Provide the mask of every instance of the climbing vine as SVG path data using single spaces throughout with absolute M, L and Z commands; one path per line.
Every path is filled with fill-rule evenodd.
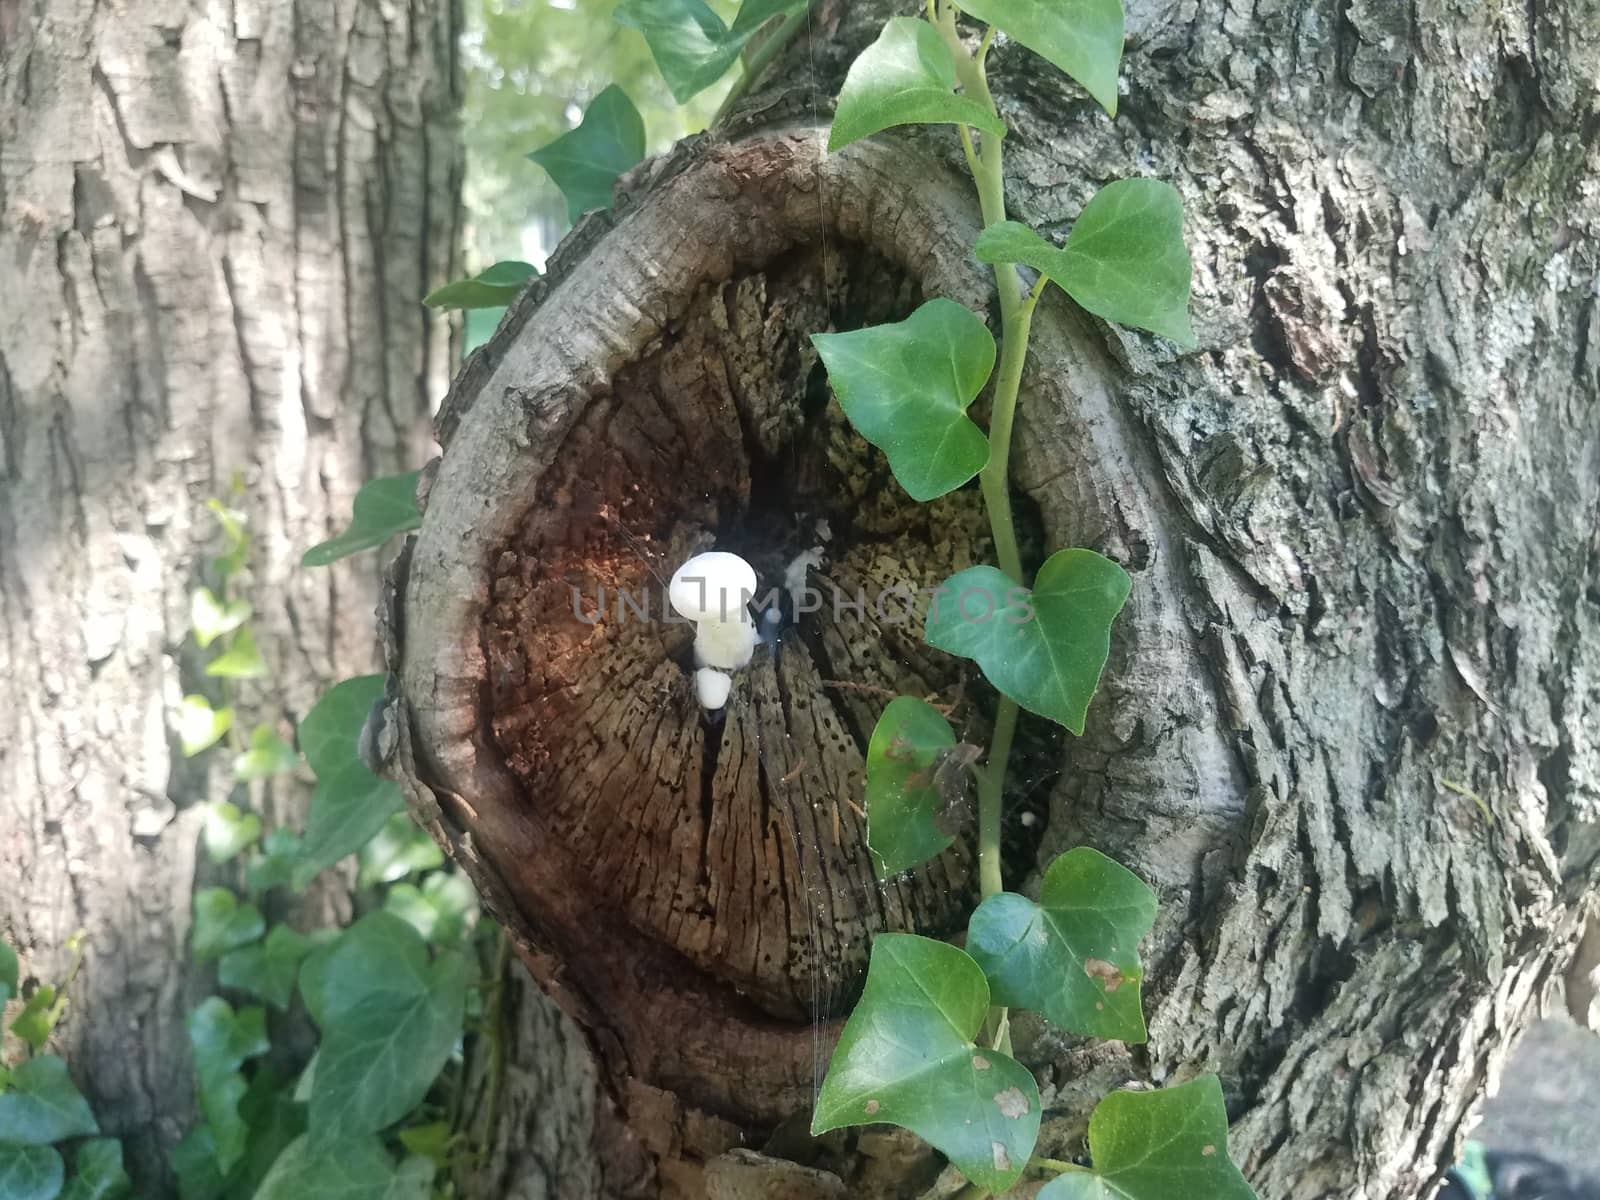
M 893 17 L 851 67 L 839 95 L 829 150 L 904 124 L 954 124 L 977 190 L 984 227 L 972 251 L 994 269 L 1000 320 L 999 346 L 982 317 L 951 301 L 934 298 L 899 323 L 813 337 L 838 402 L 858 433 L 884 451 L 895 478 L 914 500 L 929 501 L 979 479 L 999 566 L 977 565 L 953 575 L 932 597 L 923 634 L 928 645 L 974 662 L 1000 695 L 987 754 L 961 759 L 977 783 L 980 904 L 971 917 L 964 949 L 908 933 L 876 937 L 863 994 L 847 1021 L 816 1102 L 812 1133 L 881 1121 L 904 1126 L 944 1152 L 979 1194 L 1004 1193 L 1031 1167 L 1058 1176 L 1038 1194 L 1050 1200 L 1115 1194 L 1133 1200 L 1252 1196 L 1226 1152 L 1227 1121 L 1220 1084 L 1213 1076 L 1159 1091 L 1115 1093 L 1096 1107 L 1089 1129 L 1090 1166 L 1034 1157 L 1042 1105 L 1032 1072 L 1009 1055 L 1008 1011 L 1027 1007 L 1071 1034 L 1144 1042 L 1137 946 L 1156 916 L 1156 896 L 1136 875 L 1087 846 L 1070 850 L 1046 867 L 1038 901 L 1004 889 L 1001 835 L 1007 764 L 1022 709 L 1080 734 L 1108 655 L 1110 630 L 1132 587 L 1122 567 L 1089 549 L 1059 549 L 1027 581 L 1010 506 L 1010 442 L 1034 312 L 1052 282 L 1088 312 L 1192 346 L 1188 315 L 1190 268 L 1176 190 L 1158 180 L 1129 179 L 1106 186 L 1083 208 L 1062 248 L 1007 217 L 1003 165 L 1006 125 L 987 84 L 986 61 L 1002 33 L 1073 77 L 1114 117 L 1123 35 L 1121 0 L 1054 5 L 1010 0 L 929 0 L 925 18 Z M 945 715 L 926 700 L 901 696 L 887 705 L 869 742 L 866 793 L 869 849 L 883 878 L 914 868 L 954 844 L 941 822 L 941 777 L 958 742 Z M 987 432 L 966 410 L 993 383 Z M 972 50 L 957 23 L 962 14 L 988 23 Z
M 207 807 L 201 840 L 214 872 L 235 879 L 235 885 L 202 887 L 193 898 L 191 953 L 197 964 L 214 969 L 217 989 L 186 1018 L 201 1120 L 170 1154 L 181 1200 L 273 1200 L 355 1195 L 415 1200 L 452 1194 L 445 1167 L 475 1152 L 459 1127 L 460 1042 L 464 1032 L 491 1028 L 501 964 L 469 882 L 444 866 L 442 852 L 407 816 L 397 785 L 373 774 L 359 753 L 363 726 L 384 692 L 383 675 L 362 676 L 336 683 L 297 724 L 293 743 L 273 723 L 256 723 L 245 736 L 240 715 L 251 707 L 240 687 L 269 674 L 239 588 L 252 554 L 247 516 L 233 502 L 211 501 L 222 549 L 191 596 L 191 633 L 207 687 L 183 698 L 176 730 L 185 756 L 197 756 L 225 742 L 231 753 L 232 795 Z M 417 472 L 375 479 L 357 492 L 351 523 L 343 533 L 304 552 L 304 566 L 323 566 L 384 543 L 421 522 L 415 498 Z M 302 893 L 320 873 L 354 855 L 357 919 L 347 927 L 300 929 L 273 917 L 286 893 Z M 266 781 L 306 771 L 316 779 L 306 828 L 265 830 L 249 794 Z

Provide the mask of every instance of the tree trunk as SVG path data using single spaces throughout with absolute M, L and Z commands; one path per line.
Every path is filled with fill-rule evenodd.
M 1084 738 L 1066 743 L 1027 725 L 1007 811 L 1008 878 L 1015 887 L 1066 847 L 1088 842 L 1126 862 L 1161 891 L 1162 917 L 1150 942 L 1149 1046 L 1082 1046 L 1034 1023 L 1016 1034 L 1047 1101 L 1043 1153 L 1078 1154 L 1088 1109 L 1110 1088 L 1220 1072 L 1230 1101 L 1235 1157 L 1268 1200 L 1427 1194 L 1496 1061 L 1567 967 L 1600 865 L 1600 185 L 1600 3 L 1518 5 L 1376 0 L 1130 0 L 1123 109 L 1114 123 L 1028 53 L 1002 41 L 988 60 L 1005 117 L 1012 215 L 1058 235 L 1099 184 L 1138 173 L 1169 180 L 1184 193 L 1201 347 L 1190 355 L 1088 318 L 1051 292 L 1040 309 L 1017 428 L 1016 493 L 1033 562 L 1060 545 L 1091 545 L 1126 565 L 1135 583 Z M 930 582 L 990 554 L 971 495 L 913 507 L 832 406 L 806 334 L 898 318 L 935 293 L 993 312 L 990 277 L 971 257 L 976 207 L 949 129 L 899 132 L 825 156 L 828 96 L 895 4 L 834 1 L 717 136 L 692 141 L 626 180 L 613 214 L 588 218 L 458 381 L 438 426 L 445 449 L 390 617 L 396 770 L 417 812 L 477 880 L 537 979 L 583 1029 L 594 1059 L 593 1098 L 555 1097 L 573 1131 L 515 1185 L 536 1196 L 918 1196 L 939 1164 L 879 1132 L 812 1142 L 798 1134 L 874 930 L 959 931 L 973 891 L 961 852 L 881 892 L 871 882 L 857 814 L 864 740 L 887 691 L 964 697 L 962 725 L 979 743 L 993 693 L 884 615 L 818 614 L 749 669 L 722 725 L 705 721 L 685 672 L 685 632 L 616 611 L 616 588 L 646 587 L 711 538 L 754 559 L 765 585 L 814 543 L 823 553 L 813 579 L 845 589 Z M 501 1110 L 514 1146 L 537 1124 L 526 1104 Z
M 223 496 L 246 512 L 253 541 L 247 588 L 270 677 L 242 692 L 239 718 L 266 721 L 285 735 L 331 681 L 371 669 L 372 563 L 302 571 L 298 555 L 348 521 L 353 491 L 367 478 L 423 459 L 427 416 L 448 380 L 449 329 L 417 302 L 454 267 L 461 163 L 454 121 L 458 16 L 454 0 L 396 6 L 369 0 L 240 0 L 220 8 L 167 0 L 122 4 L 0 0 L 0 250 L 6 297 L 0 316 L 0 671 L 13 687 L 0 712 L 0 934 L 22 950 L 24 981 L 59 980 L 74 929 L 89 931 L 88 956 L 57 1039 L 107 1131 L 126 1137 L 136 1176 L 154 1184 L 163 1169 L 160 1152 L 191 1125 L 193 1081 L 182 1018 L 208 986 L 188 969 L 189 891 L 207 867 L 196 856 L 202 802 L 229 793 L 231 751 L 183 760 L 172 728 L 180 696 L 209 687 L 188 632 L 189 592 L 204 581 L 218 540 L 205 499 Z M 308 789 L 284 781 L 250 799 L 273 820 L 299 823 Z

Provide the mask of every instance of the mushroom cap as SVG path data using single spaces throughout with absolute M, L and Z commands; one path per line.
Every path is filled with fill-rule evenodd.
M 728 552 L 712 551 L 693 556 L 678 568 L 669 585 L 668 596 L 674 610 L 686 619 L 697 622 L 708 619 L 726 621 L 748 619 L 746 606 L 753 597 L 757 586 L 756 573 L 749 563 L 738 555 Z
M 722 709 L 730 696 L 733 681 L 730 676 L 721 671 L 710 668 L 700 668 L 694 674 L 697 699 L 703 708 L 710 710 Z

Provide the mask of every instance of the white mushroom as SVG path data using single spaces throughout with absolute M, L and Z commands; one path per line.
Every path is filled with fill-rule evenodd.
M 728 671 L 743 668 L 750 660 L 759 637 L 747 607 L 754 594 L 757 582 L 754 570 L 741 556 L 726 552 L 708 552 L 694 556 L 676 570 L 667 591 L 674 610 L 697 625 L 694 644 L 696 667 Z
M 731 692 L 732 680 L 728 674 L 711 668 L 700 668 L 695 673 L 695 682 L 697 698 L 702 707 L 708 710 L 718 710 L 724 707 Z

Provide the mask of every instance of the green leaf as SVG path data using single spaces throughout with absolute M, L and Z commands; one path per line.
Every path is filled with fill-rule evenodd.
M 411 1156 L 397 1166 L 376 1137 L 364 1136 L 345 1138 L 316 1147 L 308 1134 L 288 1144 L 262 1182 L 253 1200 L 428 1200 L 434 1173 L 433 1164 L 426 1158 Z
M 925 502 L 958 488 L 982 470 L 989 458 L 989 440 L 965 412 L 990 377 L 996 357 L 995 341 L 981 319 L 962 306 L 946 299 L 933 299 L 904 321 L 840 334 L 813 334 L 812 340 L 824 362 L 833 389 L 850 422 L 865 439 L 885 452 L 895 477 L 912 498 Z
M 1008 220 L 983 231 L 975 247 L 978 259 L 990 263 L 1019 262 L 1049 276 L 1085 309 L 1108 320 L 1157 333 L 1188 349 L 1196 344 L 1188 313 L 1192 268 L 1184 240 L 1181 197 L 1170 185 L 1151 179 L 1127 179 L 1101 189 L 1080 214 L 1063 249 L 1058 250 L 1028 227 Z
M 364 550 L 380 546 L 397 534 L 419 528 L 422 517 L 416 501 L 416 488 L 420 470 L 407 473 L 376 478 L 361 487 L 354 498 L 352 522 L 344 532 L 305 551 L 301 560 L 302 566 L 324 566 Z
M 449 1121 L 438 1121 L 399 1130 L 397 1137 L 402 1146 L 411 1153 L 426 1157 L 438 1164 L 444 1164 L 456 1135 Z
M 248 557 L 249 545 L 246 514 L 216 498 L 206 500 L 206 507 L 216 518 L 223 533 L 224 547 L 223 553 L 214 560 L 214 566 L 224 583 L 244 567 Z
M 988 23 L 1034 51 L 1078 82 L 1111 116 L 1116 116 L 1120 63 L 1124 39 L 1123 0 L 960 0 L 960 9 L 977 20 Z
M 945 716 L 925 701 L 904 695 L 889 702 L 872 732 L 867 755 L 865 799 L 869 848 L 880 878 L 886 879 L 933 859 L 954 843 L 955 835 L 940 824 L 941 795 L 935 781 L 942 762 L 956 746 L 956 739 Z
M 268 673 L 268 668 L 259 651 L 252 631 L 247 626 L 233 635 L 225 652 L 206 665 L 206 676 L 233 679 L 256 679 L 265 677 Z
M 1091 1115 L 1088 1134 L 1093 1171 L 1065 1173 L 1039 1192 L 1039 1200 L 1253 1200 L 1256 1195 L 1227 1154 L 1228 1123 L 1221 1086 L 1215 1076 L 1206 1076 L 1182 1085 L 1155 1091 L 1118 1091 L 1104 1098 Z
M 829 151 L 838 150 L 862 138 L 894 126 L 918 123 L 953 123 L 969 125 L 998 136 L 1006 132 L 1004 123 L 989 107 L 974 97 L 956 94 L 957 78 L 952 54 L 937 31 L 927 21 L 909 17 L 891 17 L 876 40 L 852 63 L 840 92 L 829 140 Z
M 199 587 L 191 596 L 191 625 L 200 648 L 207 648 L 215 640 L 240 628 L 252 615 L 252 606 L 244 600 L 220 601 L 207 587 Z
M 775 17 L 801 11 L 809 7 L 812 0 L 742 0 L 731 29 L 732 35 L 744 41 Z
M 1041 568 L 1031 593 L 993 566 L 973 567 L 951 576 L 932 599 L 925 628 L 926 641 L 935 647 L 976 661 L 994 687 L 1027 710 L 1052 719 L 1079 735 L 1109 652 L 1109 627 L 1130 593 L 1131 581 L 1120 566 L 1089 550 L 1068 548 L 1051 556 Z
M 645 131 L 642 117 L 626 93 L 614 83 L 603 90 L 589 105 L 577 127 L 526 157 L 545 169 L 566 198 L 570 222 L 576 223 L 587 211 L 610 209 L 616 180 L 645 157 Z
M 131 1193 L 132 1182 L 124 1167 L 121 1142 L 114 1138 L 96 1138 L 81 1143 L 73 1155 L 73 1176 L 63 1194 L 64 1200 L 116 1200 Z
M 223 863 L 231 860 L 254 843 L 261 834 L 261 819 L 257 813 L 245 813 L 229 802 L 219 801 L 210 805 L 207 810 L 203 834 L 203 839 L 208 855 L 214 863 Z
M 254 896 L 273 887 L 289 883 L 301 858 L 300 839 L 293 831 L 281 827 L 268 833 L 262 842 L 260 852 L 253 856 L 247 870 L 247 887 Z
M 196 893 L 193 902 L 193 923 L 192 942 L 194 959 L 199 962 L 210 961 L 229 951 L 256 941 L 265 932 L 265 922 L 259 910 L 252 904 L 240 905 L 234 894 L 226 888 L 206 888 Z
M 454 945 L 460 941 L 478 908 L 476 893 L 465 877 L 455 872 L 436 872 L 427 876 L 420 887 L 404 883 L 391 886 L 385 897 L 384 909 L 405 921 L 432 945 Z
M 191 694 L 183 697 L 178 711 L 177 729 L 184 757 L 192 757 L 213 745 L 223 737 L 233 725 L 234 712 L 230 706 L 215 710 L 204 696 Z
M 736 61 L 745 39 L 734 36 L 723 21 L 703 0 L 622 0 L 613 15 L 618 22 L 642 33 L 654 59 L 674 98 L 681 104 L 718 81 Z
M 424 941 L 413 929 L 386 913 L 377 913 L 363 919 L 319 966 L 317 1016 L 323 1035 L 310 1097 L 310 1129 L 314 1149 L 342 1138 L 376 1132 L 399 1120 L 421 1102 L 453 1052 L 461 1032 L 470 967 L 460 953 L 446 952 L 427 965 Z M 387 946 L 393 961 L 373 970 L 373 946 Z
M 519 295 L 529 280 L 537 277 L 538 272 L 531 264 L 510 260 L 496 263 L 476 276 L 448 283 L 434 290 L 424 297 L 423 304 L 433 308 L 466 310 L 505 307 Z
M 377 834 L 361 848 L 359 854 L 360 868 L 358 880 L 361 886 L 396 882 L 408 876 L 439 867 L 443 862 L 443 854 L 433 839 L 412 820 L 408 813 L 402 812 L 389 817 Z
M 186 1023 L 199 1085 L 199 1102 L 214 1139 L 216 1163 L 224 1175 L 241 1159 L 247 1147 L 249 1128 L 238 1106 L 248 1090 L 239 1069 L 245 1060 L 267 1053 L 270 1048 L 263 1009 L 255 1007 L 241 1009 L 236 1013 L 221 997 L 211 996 L 190 1014 Z
M 223 986 L 247 992 L 284 1011 L 289 1007 L 297 980 L 301 961 L 314 948 L 311 939 L 286 925 L 273 925 L 263 942 L 231 951 L 220 958 L 217 981 Z
M 13 997 L 19 993 L 19 960 L 13 948 L 4 941 L 0 941 L 0 1009 Z
M 913 935 L 885 933 L 875 937 L 863 996 L 847 1021 L 816 1103 L 812 1135 L 847 1126 L 884 1122 L 910 1129 L 947 1156 L 971 1182 L 994 1193 L 1006 1191 L 1021 1175 L 1037 1139 L 1041 1113 L 1036 1084 L 1028 1070 L 1005 1054 L 977 1047 L 973 1041 L 990 1009 L 988 988 L 981 971 L 964 952 L 944 943 Z
M 52 1200 L 61 1193 L 64 1175 L 64 1165 L 60 1154 L 51 1147 L 0 1142 L 0 1200 Z
M 25 1145 L 40 1146 L 65 1139 L 99 1133 L 98 1125 L 87 1102 L 72 1082 L 65 1061 L 54 1055 L 39 1055 L 23 1061 L 13 1069 L 8 1092 L 0 1095 L 0 1131 L 6 1141 Z
M 307 1122 L 306 1105 L 295 1102 L 281 1075 L 266 1062 L 255 1069 L 239 1109 L 250 1130 L 247 1151 L 230 1173 L 226 1182 L 230 1200 L 244 1200 L 255 1195 L 261 1181 L 287 1146 L 306 1131 Z
M 1039 903 L 1009 891 L 985 899 L 972 916 L 965 949 L 986 973 L 995 1005 L 1031 1009 L 1073 1034 L 1138 1043 L 1147 1040 L 1139 993 L 1143 972 L 1137 950 L 1140 939 L 1152 928 L 1157 909 L 1154 892 L 1130 871 L 1091 848 L 1078 847 L 1057 858 L 1045 872 Z
M 428 954 L 419 936 L 393 915 L 380 912 L 364 916 L 340 934 L 336 940 L 313 951 L 301 966 L 301 992 L 314 1021 L 321 1027 L 376 994 L 386 995 L 401 1004 L 428 989 Z
M 171 1168 L 177 1179 L 180 1200 L 218 1200 L 223 1195 L 225 1184 L 222 1173 L 217 1165 L 215 1140 L 209 1127 L 202 1123 L 193 1129 L 169 1152 L 168 1159 Z
M 403 804 L 397 785 L 373 774 L 358 756 L 360 732 L 373 706 L 384 694 L 385 676 L 378 674 L 342 681 L 329 690 L 300 723 L 299 738 L 302 749 L 318 780 L 301 846 L 301 857 L 291 881 L 296 888 L 304 887 L 317 873 L 360 849 Z
M 41 984 L 28 999 L 11 1024 L 11 1030 L 19 1037 L 36 1053 L 46 1044 L 65 1006 L 65 998 L 61 997 L 62 1005 L 57 1007 L 58 991 L 53 985 Z
M 278 735 L 273 727 L 263 724 L 255 727 L 250 734 L 250 749 L 236 757 L 234 761 L 234 776 L 242 782 L 268 778 L 293 771 L 299 758 L 292 746 Z

